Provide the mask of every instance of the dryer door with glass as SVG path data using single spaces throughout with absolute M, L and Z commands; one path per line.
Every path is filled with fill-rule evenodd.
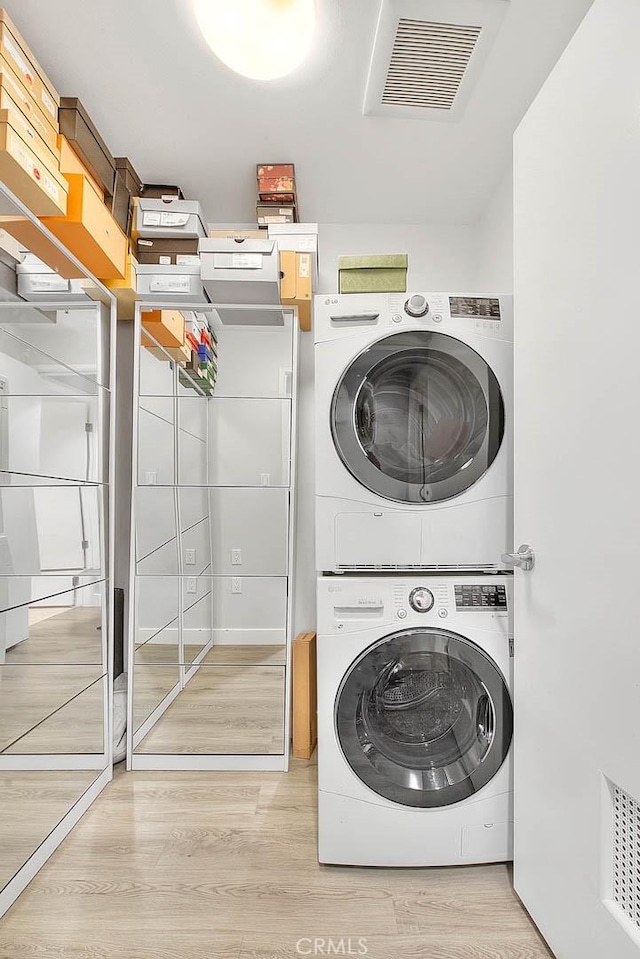
M 442 807 L 468 799 L 484 787 L 498 772 L 508 753 L 513 731 L 513 715 L 510 695 L 504 678 L 494 661 L 475 644 L 455 632 L 434 628 L 397 631 L 369 647 L 350 667 L 340 685 L 335 704 L 336 734 L 345 758 L 359 779 L 379 796 L 409 807 Z
M 432 331 L 419 330 L 396 333 L 377 341 L 358 355 L 344 373 L 334 393 L 331 409 L 331 428 L 334 445 L 343 463 L 360 484 L 383 498 L 402 503 L 420 504 L 447 500 L 464 492 L 483 476 L 496 458 L 504 436 L 504 403 L 496 376 L 483 358 L 468 345 L 451 336 Z

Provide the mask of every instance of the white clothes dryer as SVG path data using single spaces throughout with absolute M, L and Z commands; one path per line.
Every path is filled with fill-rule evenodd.
M 452 577 L 321 576 L 318 581 L 318 639 L 319 860 L 323 863 L 375 866 L 428 866 L 505 861 L 511 859 L 513 818 L 511 749 L 513 718 L 511 695 L 512 653 L 511 625 L 512 579 L 508 576 L 476 575 Z
M 317 296 L 315 303 L 316 489 L 316 567 L 318 571 L 504 569 L 500 555 L 513 550 L 512 515 L 512 483 L 513 310 L 511 297 L 420 293 Z

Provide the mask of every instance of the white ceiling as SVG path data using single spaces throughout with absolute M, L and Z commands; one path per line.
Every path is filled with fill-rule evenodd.
M 447 123 L 362 116 L 362 103 L 380 0 L 317 0 L 319 27 L 316 45 L 308 62 L 288 78 L 261 85 L 232 73 L 211 54 L 198 31 L 189 0 L 4 0 L 4 4 L 62 95 L 81 97 L 114 155 L 128 155 L 144 181 L 180 183 L 189 197 L 201 199 L 209 222 L 249 222 L 255 219 L 255 163 L 295 161 L 301 213 L 305 220 L 329 223 L 419 223 L 427 221 L 472 222 L 479 216 L 509 162 L 512 133 L 593 0 L 510 0 L 508 13 L 461 122 Z

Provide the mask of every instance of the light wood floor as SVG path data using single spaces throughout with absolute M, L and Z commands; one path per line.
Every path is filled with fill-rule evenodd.
M 370 959 L 545 959 L 550 956 L 515 896 L 507 866 L 380 870 L 319 866 L 316 859 L 316 770 L 313 763 L 297 761 L 290 773 L 119 773 L 0 924 L 0 959 L 297 959 L 296 943 L 303 937 L 343 940 L 365 937 Z

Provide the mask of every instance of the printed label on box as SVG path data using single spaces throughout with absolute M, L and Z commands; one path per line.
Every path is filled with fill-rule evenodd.
M 161 215 L 159 212 L 147 211 L 143 211 L 143 226 L 161 226 Z
M 43 88 L 41 92 L 41 98 L 44 105 L 47 111 L 53 116 L 57 119 L 57 111 L 56 104 L 45 89 Z
M 300 253 L 300 260 L 299 275 L 307 279 L 311 274 L 311 258 L 308 253 Z
M 200 264 L 200 257 L 197 255 L 183 255 L 176 255 L 176 265 L 194 265 L 196 266 Z
M 160 225 L 168 227 L 178 227 L 185 226 L 188 222 L 189 218 L 189 214 L 185 213 L 165 212 L 160 213 Z
M 171 257 L 169 256 L 159 256 L 159 264 L 162 265 L 171 265 Z
M 238 254 L 232 254 L 231 260 L 232 258 L 231 268 L 242 269 L 262 269 L 263 261 L 263 255 L 259 253 L 236 253 Z
M 70 281 L 58 276 L 42 276 L 32 280 L 32 292 L 57 292 L 70 291 L 71 287 Z
M 8 142 L 9 146 L 9 151 L 29 174 L 35 182 L 39 184 L 52 196 L 54 200 L 59 201 L 59 197 L 60 189 L 58 184 L 47 174 L 42 171 L 39 166 L 35 164 L 32 157 L 19 138 L 11 135 Z
M 151 279 L 150 288 L 150 292 L 190 292 L 190 276 L 156 276 Z
M 27 63 L 24 59 L 19 49 L 12 41 L 9 36 L 5 33 L 3 43 L 11 57 L 18 66 L 26 81 L 29 87 L 33 86 L 34 82 L 34 76 L 32 71 Z

